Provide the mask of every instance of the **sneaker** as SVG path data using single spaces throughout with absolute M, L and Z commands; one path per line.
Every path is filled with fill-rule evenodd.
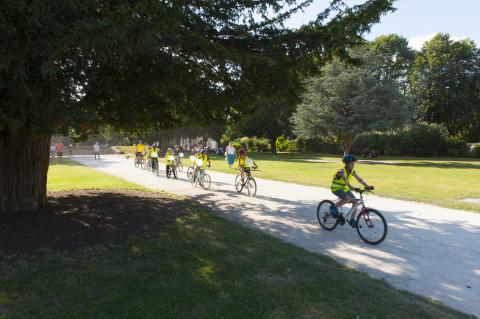
M 330 215 L 331 213 L 332 217 L 337 218 L 338 213 L 338 209 L 334 206 L 330 206 Z
M 358 226 L 356 220 L 352 218 L 353 219 L 351 219 L 348 221 L 349 225 L 353 228 L 357 228 Z

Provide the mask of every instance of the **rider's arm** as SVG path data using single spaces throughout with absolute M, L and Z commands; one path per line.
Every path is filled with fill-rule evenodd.
M 366 187 L 368 187 L 368 184 L 362 179 L 360 177 L 355 171 L 353 174 L 353 175 L 359 183 Z

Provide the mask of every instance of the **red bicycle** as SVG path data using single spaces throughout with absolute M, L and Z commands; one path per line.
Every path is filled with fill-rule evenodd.
M 381 243 L 386 237 L 388 229 L 386 220 L 383 215 L 379 212 L 377 210 L 365 207 L 363 196 L 363 193 L 370 190 L 363 189 L 365 190 L 357 190 L 361 198 L 357 199 L 357 210 L 361 210 L 360 211 L 356 219 L 357 227 L 357 232 L 361 239 L 367 243 L 374 245 Z M 317 218 L 321 227 L 326 230 L 331 231 L 337 227 L 337 225 L 344 225 L 347 218 L 354 212 L 354 208 L 352 208 L 345 217 L 342 213 L 338 213 L 336 217 L 333 216 L 329 208 L 335 204 L 329 200 L 324 200 L 317 206 Z

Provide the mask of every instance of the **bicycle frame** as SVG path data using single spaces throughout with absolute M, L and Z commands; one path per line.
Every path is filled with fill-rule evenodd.
M 359 208 L 361 212 L 365 210 L 367 210 L 366 209 L 363 197 L 363 191 L 358 193 L 360 194 L 360 198 L 355 200 L 357 203 L 356 207 L 354 204 L 352 207 L 349 211 L 344 217 L 347 221 L 349 219 L 350 215 L 351 215 L 355 212 L 359 212 Z

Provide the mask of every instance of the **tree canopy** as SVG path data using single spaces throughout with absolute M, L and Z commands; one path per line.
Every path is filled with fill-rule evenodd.
M 441 124 L 445 126 L 451 135 L 465 134 L 480 124 L 480 51 L 471 40 L 453 41 L 449 35 L 439 33 L 432 39 L 424 44 L 420 53 L 416 56 L 411 75 L 411 81 L 414 95 L 420 108 L 418 117 L 427 122 Z
M 307 6 L 311 1 L 185 1 L 79 1 L 67 0 L 62 1 L 15 1 L 2 4 L 0 27 L 3 42 L 0 51 L 0 130 L 5 134 L 28 130 L 48 133 L 60 129 L 74 129 L 77 134 L 90 133 L 104 123 L 116 128 L 133 130 L 150 126 L 160 128 L 175 126 L 186 120 L 210 121 L 228 116 L 237 117 L 249 112 L 253 101 L 262 96 L 296 96 L 298 71 L 312 71 L 318 63 L 334 55 L 342 56 L 345 50 L 361 41 L 361 35 L 383 14 L 391 10 L 392 0 L 374 0 L 349 8 L 337 0 L 313 22 L 298 30 L 288 30 L 281 23 L 293 13 Z
M 292 119 L 298 136 L 306 138 L 321 138 L 333 139 L 339 143 L 345 153 L 349 153 L 354 136 L 369 131 L 385 131 L 401 127 L 411 116 L 413 112 L 412 106 L 399 90 L 398 84 L 394 81 L 380 81 L 366 66 L 359 67 L 347 65 L 339 61 L 334 61 L 323 68 L 322 76 L 310 78 L 307 84 L 307 89 Z

